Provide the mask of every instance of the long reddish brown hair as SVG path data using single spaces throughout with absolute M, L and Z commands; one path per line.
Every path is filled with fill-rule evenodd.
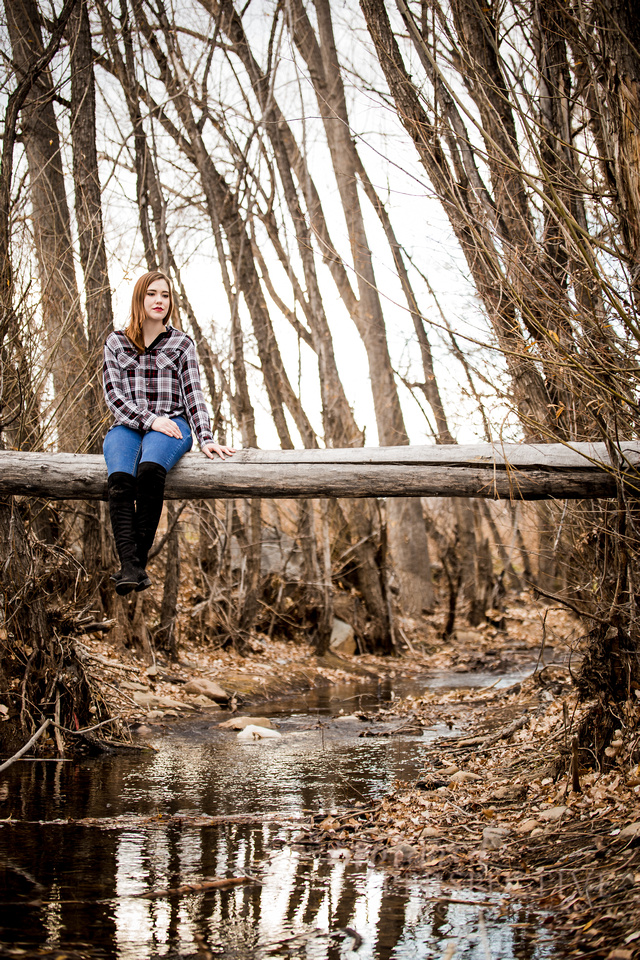
M 138 279 L 135 285 L 132 297 L 131 311 L 129 323 L 123 332 L 140 352 L 144 352 L 145 348 L 143 328 L 143 323 L 146 317 L 144 309 L 144 299 L 149 287 L 158 280 L 164 280 L 167 284 L 169 291 L 169 310 L 163 321 L 165 325 L 169 323 L 174 309 L 174 303 L 171 283 L 168 277 L 161 271 L 152 271 L 145 274 Z

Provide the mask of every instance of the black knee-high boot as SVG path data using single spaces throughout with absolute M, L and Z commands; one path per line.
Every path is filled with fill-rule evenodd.
M 143 571 L 146 567 L 149 552 L 152 546 L 161 515 L 163 506 L 166 469 L 158 464 L 145 461 L 139 465 L 137 480 L 136 505 L 136 544 L 138 560 Z M 146 583 L 142 581 L 137 589 L 144 589 L 151 584 L 147 576 Z
M 135 537 L 135 506 L 136 480 L 132 475 L 122 472 L 115 472 L 108 477 L 109 510 L 116 548 L 121 564 L 121 570 L 112 577 L 116 585 L 116 592 L 120 595 L 126 595 L 138 587 L 141 576 L 141 571 L 137 553 L 137 545 Z

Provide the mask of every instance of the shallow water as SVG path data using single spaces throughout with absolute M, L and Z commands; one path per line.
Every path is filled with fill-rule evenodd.
M 335 718 L 338 711 L 370 710 L 394 694 L 387 688 L 372 686 L 333 688 L 261 708 L 279 724 L 282 739 L 247 744 L 206 718 L 154 729 L 148 739 L 157 751 L 69 763 L 15 763 L 0 784 L 0 955 L 11 955 L 17 947 L 34 957 L 76 950 L 75 956 L 139 960 L 210 955 L 239 960 L 283 957 L 409 960 L 413 958 L 544 958 L 552 950 L 532 918 L 499 897 L 436 885 L 416 877 L 400 879 L 355 859 L 318 855 L 294 846 L 298 825 L 310 815 L 383 796 L 397 779 L 410 781 L 419 773 L 427 744 L 450 728 L 432 727 L 422 735 L 357 738 L 366 723 Z M 140 895 L 213 876 L 254 876 L 257 882 L 230 889 L 143 899 Z

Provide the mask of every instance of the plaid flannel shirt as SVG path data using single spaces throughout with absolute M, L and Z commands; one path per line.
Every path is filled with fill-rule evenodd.
M 121 330 L 110 334 L 104 346 L 103 383 L 106 402 L 117 423 L 138 431 L 149 432 L 156 417 L 186 417 L 201 446 L 214 442 L 210 424 L 210 418 L 201 386 L 199 369 L 194 342 L 189 336 L 168 325 L 165 333 L 160 335 L 141 355 Z

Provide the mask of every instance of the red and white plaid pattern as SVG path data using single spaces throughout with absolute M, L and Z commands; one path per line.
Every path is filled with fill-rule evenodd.
M 149 432 L 156 417 L 186 417 L 201 446 L 213 442 L 209 414 L 201 386 L 199 368 L 194 342 L 188 335 L 170 326 L 143 354 L 139 353 L 122 331 L 117 331 L 109 335 L 104 346 L 103 383 L 106 402 L 117 423 L 142 432 Z

